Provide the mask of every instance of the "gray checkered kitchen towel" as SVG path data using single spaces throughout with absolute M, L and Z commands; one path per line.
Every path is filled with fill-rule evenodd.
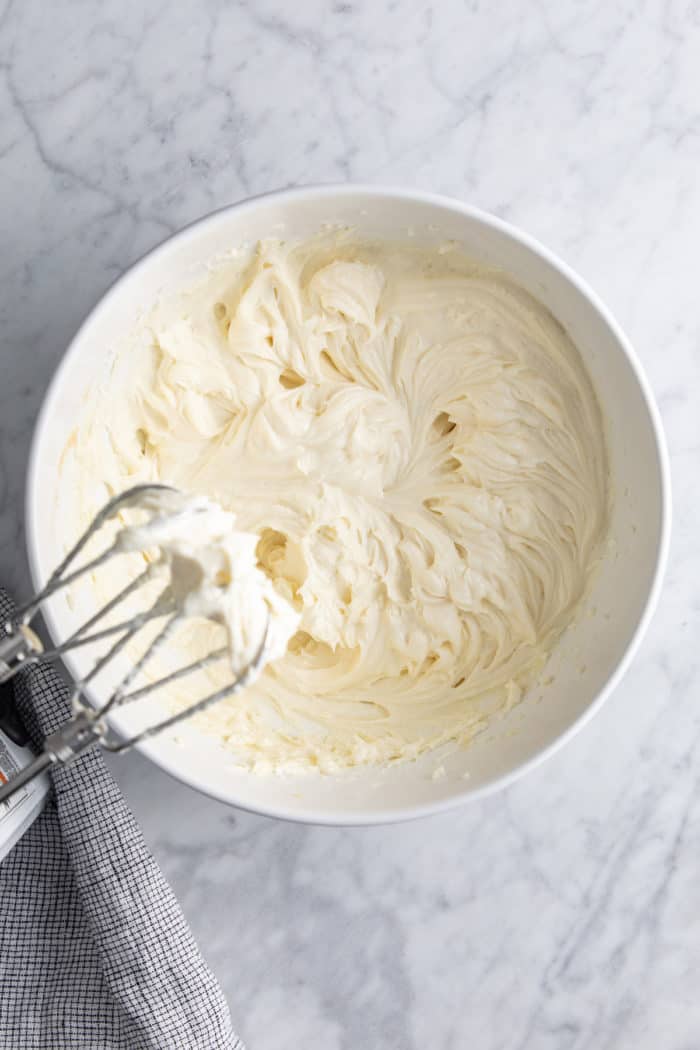
M 228 1009 L 218 984 L 204 963 L 174 896 L 146 847 L 140 831 L 98 752 L 93 750 L 70 767 L 52 772 L 54 789 L 43 811 L 0 866 L 0 1048 L 9 1050 L 244 1050 L 232 1030 Z M 28 669 L 15 679 L 15 698 L 26 726 L 36 746 L 69 716 L 66 688 L 51 667 Z M 0 589 L 0 623 L 12 612 L 11 602 Z

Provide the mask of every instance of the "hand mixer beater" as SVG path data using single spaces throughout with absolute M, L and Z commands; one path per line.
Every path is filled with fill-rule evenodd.
M 178 594 L 167 559 L 153 554 L 144 569 L 62 643 L 46 650 L 30 625 L 47 599 L 124 553 L 133 553 L 136 547 L 122 543 L 123 533 L 117 531 L 106 547 L 79 566 L 80 557 L 94 538 L 123 512 L 136 508 L 149 514 L 149 524 L 156 527 L 142 532 L 157 548 L 159 532 L 185 513 L 190 514 L 193 536 L 197 536 L 197 513 L 201 508 L 167 485 L 138 485 L 110 499 L 54 571 L 43 589 L 17 611 L 5 626 L 5 637 L 0 640 L 0 683 L 7 681 L 24 667 L 58 658 L 75 648 L 107 641 L 107 651 L 99 655 L 89 672 L 74 683 L 71 697 L 73 714 L 69 721 L 45 740 L 42 752 L 6 784 L 0 786 L 0 804 L 52 764 L 68 765 L 96 744 L 113 753 L 120 753 L 234 694 L 252 682 L 266 661 L 269 621 L 268 609 L 258 645 L 249 661 L 234 671 L 232 663 L 230 681 L 142 730 L 124 738 L 118 737 L 105 719 L 109 712 L 145 697 L 169 685 L 232 655 L 226 645 L 142 685 L 134 685 L 186 617 L 193 614 Z M 164 623 L 109 692 L 108 698 L 95 707 L 88 701 L 87 690 L 98 674 L 128 647 L 132 647 L 147 624 L 163 619 Z M 159 578 L 164 582 L 151 606 L 133 616 L 103 625 L 119 606 L 138 591 Z

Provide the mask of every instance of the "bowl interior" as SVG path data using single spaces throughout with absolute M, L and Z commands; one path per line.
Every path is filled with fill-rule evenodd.
M 620 674 L 646 616 L 658 581 L 667 530 L 663 451 L 655 413 L 636 366 L 617 329 L 576 278 L 541 248 L 497 221 L 458 204 L 437 198 L 370 189 L 332 187 L 272 195 L 226 209 L 188 228 L 151 253 L 123 276 L 93 311 L 73 341 L 46 398 L 34 439 L 28 485 L 27 535 L 34 585 L 40 587 L 62 555 L 54 524 L 57 513 L 71 501 L 71 491 L 61 482 L 60 459 L 89 386 L 106 377 L 112 350 L 138 317 L 160 294 L 191 283 L 212 260 L 263 236 L 306 237 L 326 224 L 350 224 L 362 235 L 424 242 L 456 240 L 471 257 L 505 270 L 552 311 L 576 343 L 593 378 L 607 423 L 614 501 L 609 545 L 586 604 L 553 653 L 546 674 L 548 684 L 534 688 L 518 707 L 494 723 L 469 749 L 442 757 L 432 754 L 415 763 L 386 770 L 367 769 L 341 777 L 261 777 L 241 772 L 213 742 L 190 732 L 157 739 L 142 748 L 146 754 L 182 780 L 221 799 L 257 811 L 298 819 L 334 822 L 370 822 L 424 813 L 507 781 L 554 746 L 601 700 Z M 46 616 L 50 632 L 58 640 L 70 631 L 75 618 L 62 597 L 51 602 Z M 72 674 L 86 670 L 86 656 L 78 654 L 66 661 Z

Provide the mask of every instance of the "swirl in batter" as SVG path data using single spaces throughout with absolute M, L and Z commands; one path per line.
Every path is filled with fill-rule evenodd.
M 91 399 L 71 450 L 82 488 L 81 512 L 87 520 L 106 494 L 149 479 L 208 496 L 236 514 L 236 528 L 259 535 L 258 562 L 301 619 L 287 651 L 246 693 L 209 711 L 205 725 L 246 765 L 258 771 L 317 768 L 327 771 L 409 758 L 446 741 L 468 742 L 492 712 L 517 701 L 574 615 L 597 557 L 607 521 L 607 460 L 599 404 L 578 352 L 546 309 L 502 274 L 478 269 L 458 252 L 354 241 L 350 234 L 291 244 L 264 241 L 246 264 L 230 260 L 190 291 L 159 303 L 116 355 L 110 382 Z M 210 645 L 205 623 L 178 643 L 193 651 Z

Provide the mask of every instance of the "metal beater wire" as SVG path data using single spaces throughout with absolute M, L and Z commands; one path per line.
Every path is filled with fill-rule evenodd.
M 178 610 L 169 579 L 149 608 L 132 617 L 106 627 L 99 624 L 130 596 L 165 572 L 166 566 L 158 561 L 152 562 L 64 641 L 45 651 L 29 624 L 45 601 L 86 573 L 93 573 L 109 559 L 123 553 L 118 540 L 79 568 L 75 567 L 76 560 L 91 539 L 105 523 L 130 506 L 138 506 L 140 497 L 151 491 L 174 490 L 164 485 L 139 485 L 109 500 L 51 575 L 43 589 L 17 610 L 0 641 L 0 682 L 7 680 L 28 664 L 55 659 L 75 649 L 117 637 L 86 674 L 75 682 L 71 697 L 74 716 L 45 741 L 44 751 L 9 783 L 0 785 L 0 804 L 53 763 L 68 764 L 97 744 L 114 753 L 120 753 L 237 693 L 254 679 L 264 663 L 270 622 L 268 613 L 263 636 L 251 660 L 236 673 L 231 669 L 232 681 L 140 731 L 121 740 L 105 718 L 113 709 L 133 703 L 230 655 L 227 647 L 219 648 L 146 684 L 132 688 L 135 682 L 174 633 L 185 614 Z M 87 690 L 98 674 L 131 644 L 146 625 L 165 616 L 165 623 L 112 690 L 107 700 L 96 707 L 89 702 Z M 168 512 L 175 522 L 184 511 L 175 505 Z

